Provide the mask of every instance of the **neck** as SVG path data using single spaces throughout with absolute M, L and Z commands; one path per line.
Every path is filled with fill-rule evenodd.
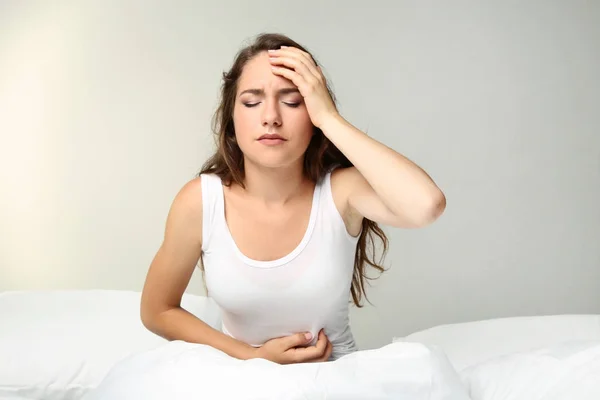
M 245 191 L 251 196 L 266 203 L 275 204 L 284 204 L 301 194 L 304 190 L 308 181 L 303 174 L 302 164 L 296 164 L 285 167 L 275 168 L 268 168 L 254 164 L 245 159 Z

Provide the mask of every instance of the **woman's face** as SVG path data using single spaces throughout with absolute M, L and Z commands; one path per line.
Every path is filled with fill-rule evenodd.
M 233 121 L 238 145 L 244 154 L 245 162 L 250 162 L 262 166 L 272 168 L 288 166 L 296 163 L 300 163 L 313 135 L 313 126 L 301 95 L 295 85 L 290 81 L 273 73 L 267 52 L 263 52 L 256 56 L 246 64 L 238 81 L 233 117 Z

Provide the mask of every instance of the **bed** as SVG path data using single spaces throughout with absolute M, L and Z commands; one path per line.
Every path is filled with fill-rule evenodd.
M 311 398 L 378 398 L 440 399 L 511 400 L 600 399 L 600 315 L 561 315 L 506 318 L 439 326 L 406 336 L 390 338 L 390 344 L 379 349 L 366 350 L 330 363 L 288 366 L 281 366 L 262 360 L 240 363 L 204 346 L 184 343 L 168 342 L 146 330 L 139 320 L 140 292 L 101 290 L 66 290 L 62 291 L 13 291 L 0 293 L 0 399 L 12 400 L 41 399 L 49 400 L 141 398 L 189 398 L 189 393 L 201 393 L 203 398 Z M 185 294 L 182 306 L 215 328 L 220 326 L 219 310 L 210 298 Z M 162 381 L 178 382 L 179 393 Z M 142 395 L 142 388 L 150 388 L 148 393 Z

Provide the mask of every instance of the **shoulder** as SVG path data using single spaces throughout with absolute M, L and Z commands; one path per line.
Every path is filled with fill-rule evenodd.
M 202 232 L 196 229 L 197 226 L 202 226 L 203 209 L 202 194 L 202 177 L 199 176 L 185 183 L 176 194 L 172 202 L 167 219 L 167 230 L 171 229 L 178 232 Z
M 199 176 L 184 184 L 180 189 L 176 195 L 173 202 L 173 206 L 182 211 L 187 213 L 202 212 L 202 180 L 208 178 Z

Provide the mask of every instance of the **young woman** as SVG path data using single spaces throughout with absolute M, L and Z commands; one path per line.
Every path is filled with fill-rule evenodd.
M 335 359 L 357 350 L 349 324 L 349 300 L 359 307 L 365 291 L 366 265 L 384 271 L 367 253 L 367 242 L 374 248 L 374 239 L 381 239 L 385 253 L 388 240 L 378 224 L 403 228 L 419 228 L 434 222 L 445 209 L 445 196 L 429 176 L 415 163 L 352 126 L 338 113 L 335 101 L 320 67 L 306 49 L 286 36 L 275 34 L 262 34 L 250 45 L 239 52 L 231 69 L 223 75 L 222 98 L 213 122 L 217 141 L 217 151 L 205 164 L 198 177 L 187 183 L 175 197 L 167 219 L 164 240 L 149 269 L 142 295 L 141 318 L 147 329 L 165 338 L 209 345 L 239 359 L 262 358 L 279 363 L 320 362 Z M 199 260 L 202 264 L 207 290 L 222 311 L 222 330 L 214 329 L 181 307 L 180 301 Z

